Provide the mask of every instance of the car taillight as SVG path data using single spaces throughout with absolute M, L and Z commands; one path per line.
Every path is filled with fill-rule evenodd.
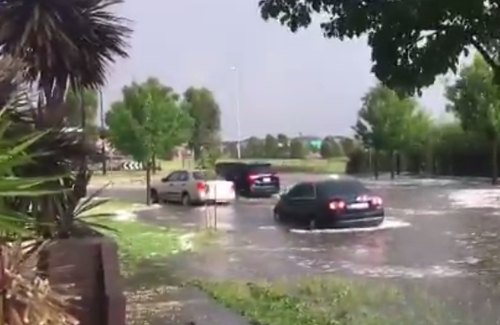
M 255 180 L 260 176 L 251 174 L 249 175 L 248 176 L 248 180 L 251 182 L 255 181 Z
M 196 187 L 197 191 L 205 191 L 206 189 L 206 184 L 207 183 L 203 182 L 200 181 L 196 183 Z
M 345 209 L 346 205 L 344 201 L 340 200 L 336 200 L 329 203 L 329 208 L 332 210 L 340 210 Z
M 380 206 L 384 203 L 383 202 L 382 198 L 375 196 L 376 197 L 371 197 L 371 201 L 373 205 Z
M 234 183 L 232 183 L 231 186 L 231 190 L 234 191 L 235 187 Z

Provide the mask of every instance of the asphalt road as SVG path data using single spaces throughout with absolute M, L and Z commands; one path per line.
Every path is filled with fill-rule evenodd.
M 366 184 L 384 199 L 388 218 L 379 228 L 308 231 L 299 229 L 288 229 L 275 224 L 272 219 L 271 210 L 274 199 L 243 199 L 229 206 L 205 209 L 201 207 L 189 208 L 173 205 L 167 205 L 158 210 L 148 211 L 144 217 L 151 222 L 164 225 L 175 225 L 187 228 L 196 228 L 204 226 L 207 215 L 217 213 L 218 227 L 223 234 L 223 248 L 181 261 L 188 273 L 219 278 L 271 278 L 340 272 L 349 275 L 420 283 L 474 319 L 477 324 L 498 324 L 500 313 L 496 307 L 500 304 L 500 296 L 497 289 L 500 277 L 500 190 L 480 182 L 455 180 L 409 179 L 400 179 L 396 181 L 382 180 L 365 180 Z M 111 189 L 104 194 L 136 202 L 144 202 L 144 189 L 124 189 Z M 320 177 L 311 175 L 283 175 L 283 183 L 291 184 L 301 179 Z

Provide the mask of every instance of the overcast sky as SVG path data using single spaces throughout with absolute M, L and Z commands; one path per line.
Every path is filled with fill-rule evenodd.
M 258 0 L 174 0 L 166 1 L 140 0 L 126 0 L 118 10 L 121 15 L 132 20 L 134 32 L 131 41 L 130 58 L 112 66 L 108 84 L 104 91 L 106 108 L 113 101 L 120 98 L 122 86 L 134 80 L 143 81 L 149 76 L 154 76 L 181 93 L 189 86 L 205 86 L 213 91 L 222 111 L 222 134 L 225 139 L 235 139 L 237 135 L 236 120 L 236 80 L 239 80 L 239 95 L 242 138 L 254 135 L 261 136 L 267 133 L 285 133 L 291 136 L 301 133 L 309 135 L 350 135 L 363 94 L 376 82 L 371 72 L 370 49 L 363 39 L 346 42 L 324 39 L 319 28 L 315 26 L 294 35 L 276 22 L 265 22 L 259 17 Z M 444 115 L 443 87 L 436 85 L 424 93 L 421 103 L 438 117 Z M 237 68 L 237 73 L 231 70 L 232 65 Z

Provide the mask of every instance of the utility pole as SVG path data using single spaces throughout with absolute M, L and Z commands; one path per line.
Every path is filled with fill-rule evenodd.
M 236 121 L 237 129 L 237 158 L 241 160 L 241 131 L 240 118 L 240 114 L 239 83 L 239 74 L 237 69 L 234 65 L 231 69 L 234 73 L 234 77 L 235 97 Z

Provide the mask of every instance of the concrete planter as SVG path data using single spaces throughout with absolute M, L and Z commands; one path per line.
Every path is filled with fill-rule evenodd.
M 81 325 L 125 325 L 126 304 L 123 283 L 119 268 L 118 248 L 114 241 L 106 237 L 92 237 L 90 238 L 79 238 L 58 240 L 48 247 L 48 274 L 51 284 L 56 287 L 70 285 L 69 294 L 79 298 L 74 300 L 69 311 L 78 319 Z

